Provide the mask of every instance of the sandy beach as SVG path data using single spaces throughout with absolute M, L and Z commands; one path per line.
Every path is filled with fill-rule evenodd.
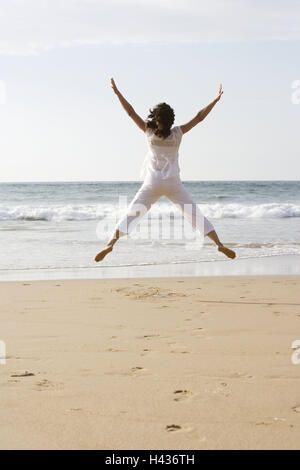
M 0 282 L 1 308 L 1 340 L 6 344 L 6 364 L 0 364 L 1 412 L 0 449 L 298 449 L 300 440 L 300 366 L 292 363 L 292 342 L 300 338 L 300 276 L 295 276 L 225 277 L 81 280 Z

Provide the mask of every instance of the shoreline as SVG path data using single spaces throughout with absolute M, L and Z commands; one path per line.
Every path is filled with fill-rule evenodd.
M 178 262 L 170 264 L 147 264 L 124 266 L 102 266 L 99 264 L 88 267 L 41 268 L 24 270 L 20 269 L 0 270 L 0 282 L 7 281 L 20 281 L 83 279 L 97 280 L 98 279 L 125 279 L 159 277 L 210 277 L 245 276 L 271 276 L 275 275 L 279 276 L 300 275 L 300 255 L 277 255 L 275 256 L 266 256 L 258 258 L 238 258 L 234 260 L 219 260 L 192 262 Z

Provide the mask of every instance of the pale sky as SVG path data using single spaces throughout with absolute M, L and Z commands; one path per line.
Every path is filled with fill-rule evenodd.
M 300 144 L 299 140 L 300 100 L 295 98 L 300 89 L 300 0 L 0 0 L 0 181 L 72 181 L 139 180 L 140 168 L 147 150 L 145 135 L 125 113 L 110 85 L 110 77 L 114 77 L 119 89 L 142 117 L 146 119 L 150 107 L 164 100 L 175 109 L 175 125 L 183 124 L 217 96 L 219 82 L 223 83 L 224 95 L 205 121 L 183 136 L 180 152 L 181 176 L 183 180 L 282 179 L 300 179 Z

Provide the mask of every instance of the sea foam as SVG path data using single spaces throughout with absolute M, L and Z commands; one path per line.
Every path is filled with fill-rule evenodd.
M 118 208 L 117 204 L 87 204 L 47 205 L 0 205 L 0 221 L 11 221 L 15 220 L 32 221 L 61 221 L 100 220 L 104 218 L 115 218 L 121 216 L 127 207 Z M 215 204 L 199 204 L 199 207 L 205 216 L 212 219 L 229 218 L 245 219 L 250 218 L 277 218 L 300 217 L 300 205 L 291 203 L 270 203 L 251 205 L 247 205 L 235 203 L 223 204 L 217 203 Z M 162 203 L 158 203 L 151 208 L 151 217 L 155 218 L 164 217 L 168 217 L 173 214 L 175 218 L 182 215 L 172 204 Z

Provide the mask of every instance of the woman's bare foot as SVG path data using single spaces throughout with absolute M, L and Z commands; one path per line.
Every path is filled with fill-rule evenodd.
M 108 246 L 105 248 L 96 255 L 95 260 L 97 262 L 102 261 L 107 254 L 112 251 L 113 247 L 112 246 Z
M 218 246 L 218 251 L 222 252 L 223 253 L 228 257 L 232 259 L 234 259 L 236 256 L 235 252 L 232 250 L 231 250 L 223 245 L 219 245 L 221 246 Z

